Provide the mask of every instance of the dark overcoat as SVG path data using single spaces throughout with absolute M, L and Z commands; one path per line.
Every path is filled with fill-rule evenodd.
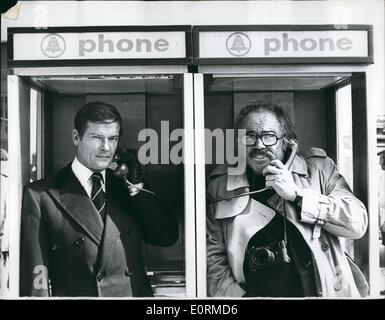
M 157 198 L 143 191 L 131 198 L 122 180 L 114 176 L 111 170 L 106 170 L 106 219 L 104 223 L 87 194 L 69 165 L 54 176 L 37 181 L 26 186 L 23 195 L 21 224 L 20 279 L 20 296 L 85 296 L 89 297 L 100 296 L 112 297 L 125 296 L 152 296 L 152 291 L 146 276 L 142 255 L 143 249 L 143 239 L 151 245 L 166 246 L 173 244 L 178 236 L 177 222 L 175 218 Z

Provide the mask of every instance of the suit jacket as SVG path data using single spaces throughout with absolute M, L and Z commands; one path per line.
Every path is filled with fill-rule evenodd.
M 99 214 L 69 165 L 54 176 L 31 183 L 24 188 L 21 223 L 20 288 L 20 296 L 105 296 L 152 296 L 152 291 L 145 273 L 142 255 L 142 239 L 152 245 L 167 246 L 173 244 L 178 236 L 177 222 L 173 216 L 157 198 L 143 191 L 131 198 L 122 180 L 114 176 L 111 170 L 107 169 L 106 176 L 106 220 L 104 226 Z

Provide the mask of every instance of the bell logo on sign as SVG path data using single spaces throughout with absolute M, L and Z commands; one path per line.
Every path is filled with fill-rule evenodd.
M 251 47 L 251 42 L 249 37 L 245 34 L 240 32 L 237 32 L 232 34 L 227 38 L 226 43 L 226 47 L 229 53 L 233 55 L 234 56 L 243 56 L 247 54 L 250 51 Z
M 59 57 L 64 53 L 66 46 L 65 39 L 64 41 L 63 37 L 58 34 L 50 34 L 46 36 L 42 39 L 41 46 L 41 50 L 44 55 L 50 58 L 55 58 Z

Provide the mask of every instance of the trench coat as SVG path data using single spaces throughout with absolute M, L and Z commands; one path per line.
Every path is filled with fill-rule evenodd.
M 104 223 L 90 199 L 69 165 L 54 176 L 29 184 L 24 188 L 21 221 L 20 285 L 20 296 L 71 296 L 101 297 L 134 296 L 152 296 L 152 291 L 146 275 L 142 254 L 143 250 L 143 239 L 150 244 L 161 246 L 172 245 L 178 238 L 177 222 L 174 217 L 157 198 L 143 191 L 131 198 L 122 180 L 114 176 L 111 170 L 106 170 L 106 217 Z
M 367 228 L 367 212 L 365 206 L 354 196 L 345 180 L 338 172 L 332 159 L 328 158 L 322 149 L 312 148 L 297 153 L 290 168 L 295 184 L 304 189 L 301 207 L 275 194 L 268 199 L 269 208 L 248 196 L 243 196 L 227 200 L 226 198 L 249 191 L 249 184 L 245 173 L 240 175 L 229 175 L 228 167 L 222 165 L 215 168 L 208 178 L 207 247 L 207 267 L 208 295 L 239 297 L 245 294 L 245 278 L 243 268 L 246 247 L 251 237 L 269 223 L 276 214 L 284 215 L 285 210 L 288 219 L 299 231 L 312 253 L 312 268 L 314 268 L 317 297 L 358 297 L 368 295 L 368 285 L 361 271 L 345 253 L 340 243 L 340 237 L 357 239 L 363 236 Z

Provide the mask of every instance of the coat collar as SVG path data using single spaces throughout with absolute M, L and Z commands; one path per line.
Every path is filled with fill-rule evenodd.
M 250 186 L 247 177 L 246 172 L 245 172 L 241 175 L 230 175 L 228 171 L 227 173 L 227 188 L 226 186 L 227 191 L 232 191 L 241 188 L 245 188 L 245 187 L 249 188 Z
M 308 175 L 308 169 L 307 164 L 304 158 L 297 153 L 297 154 L 295 157 L 291 166 L 291 170 L 292 172 L 305 177 Z

